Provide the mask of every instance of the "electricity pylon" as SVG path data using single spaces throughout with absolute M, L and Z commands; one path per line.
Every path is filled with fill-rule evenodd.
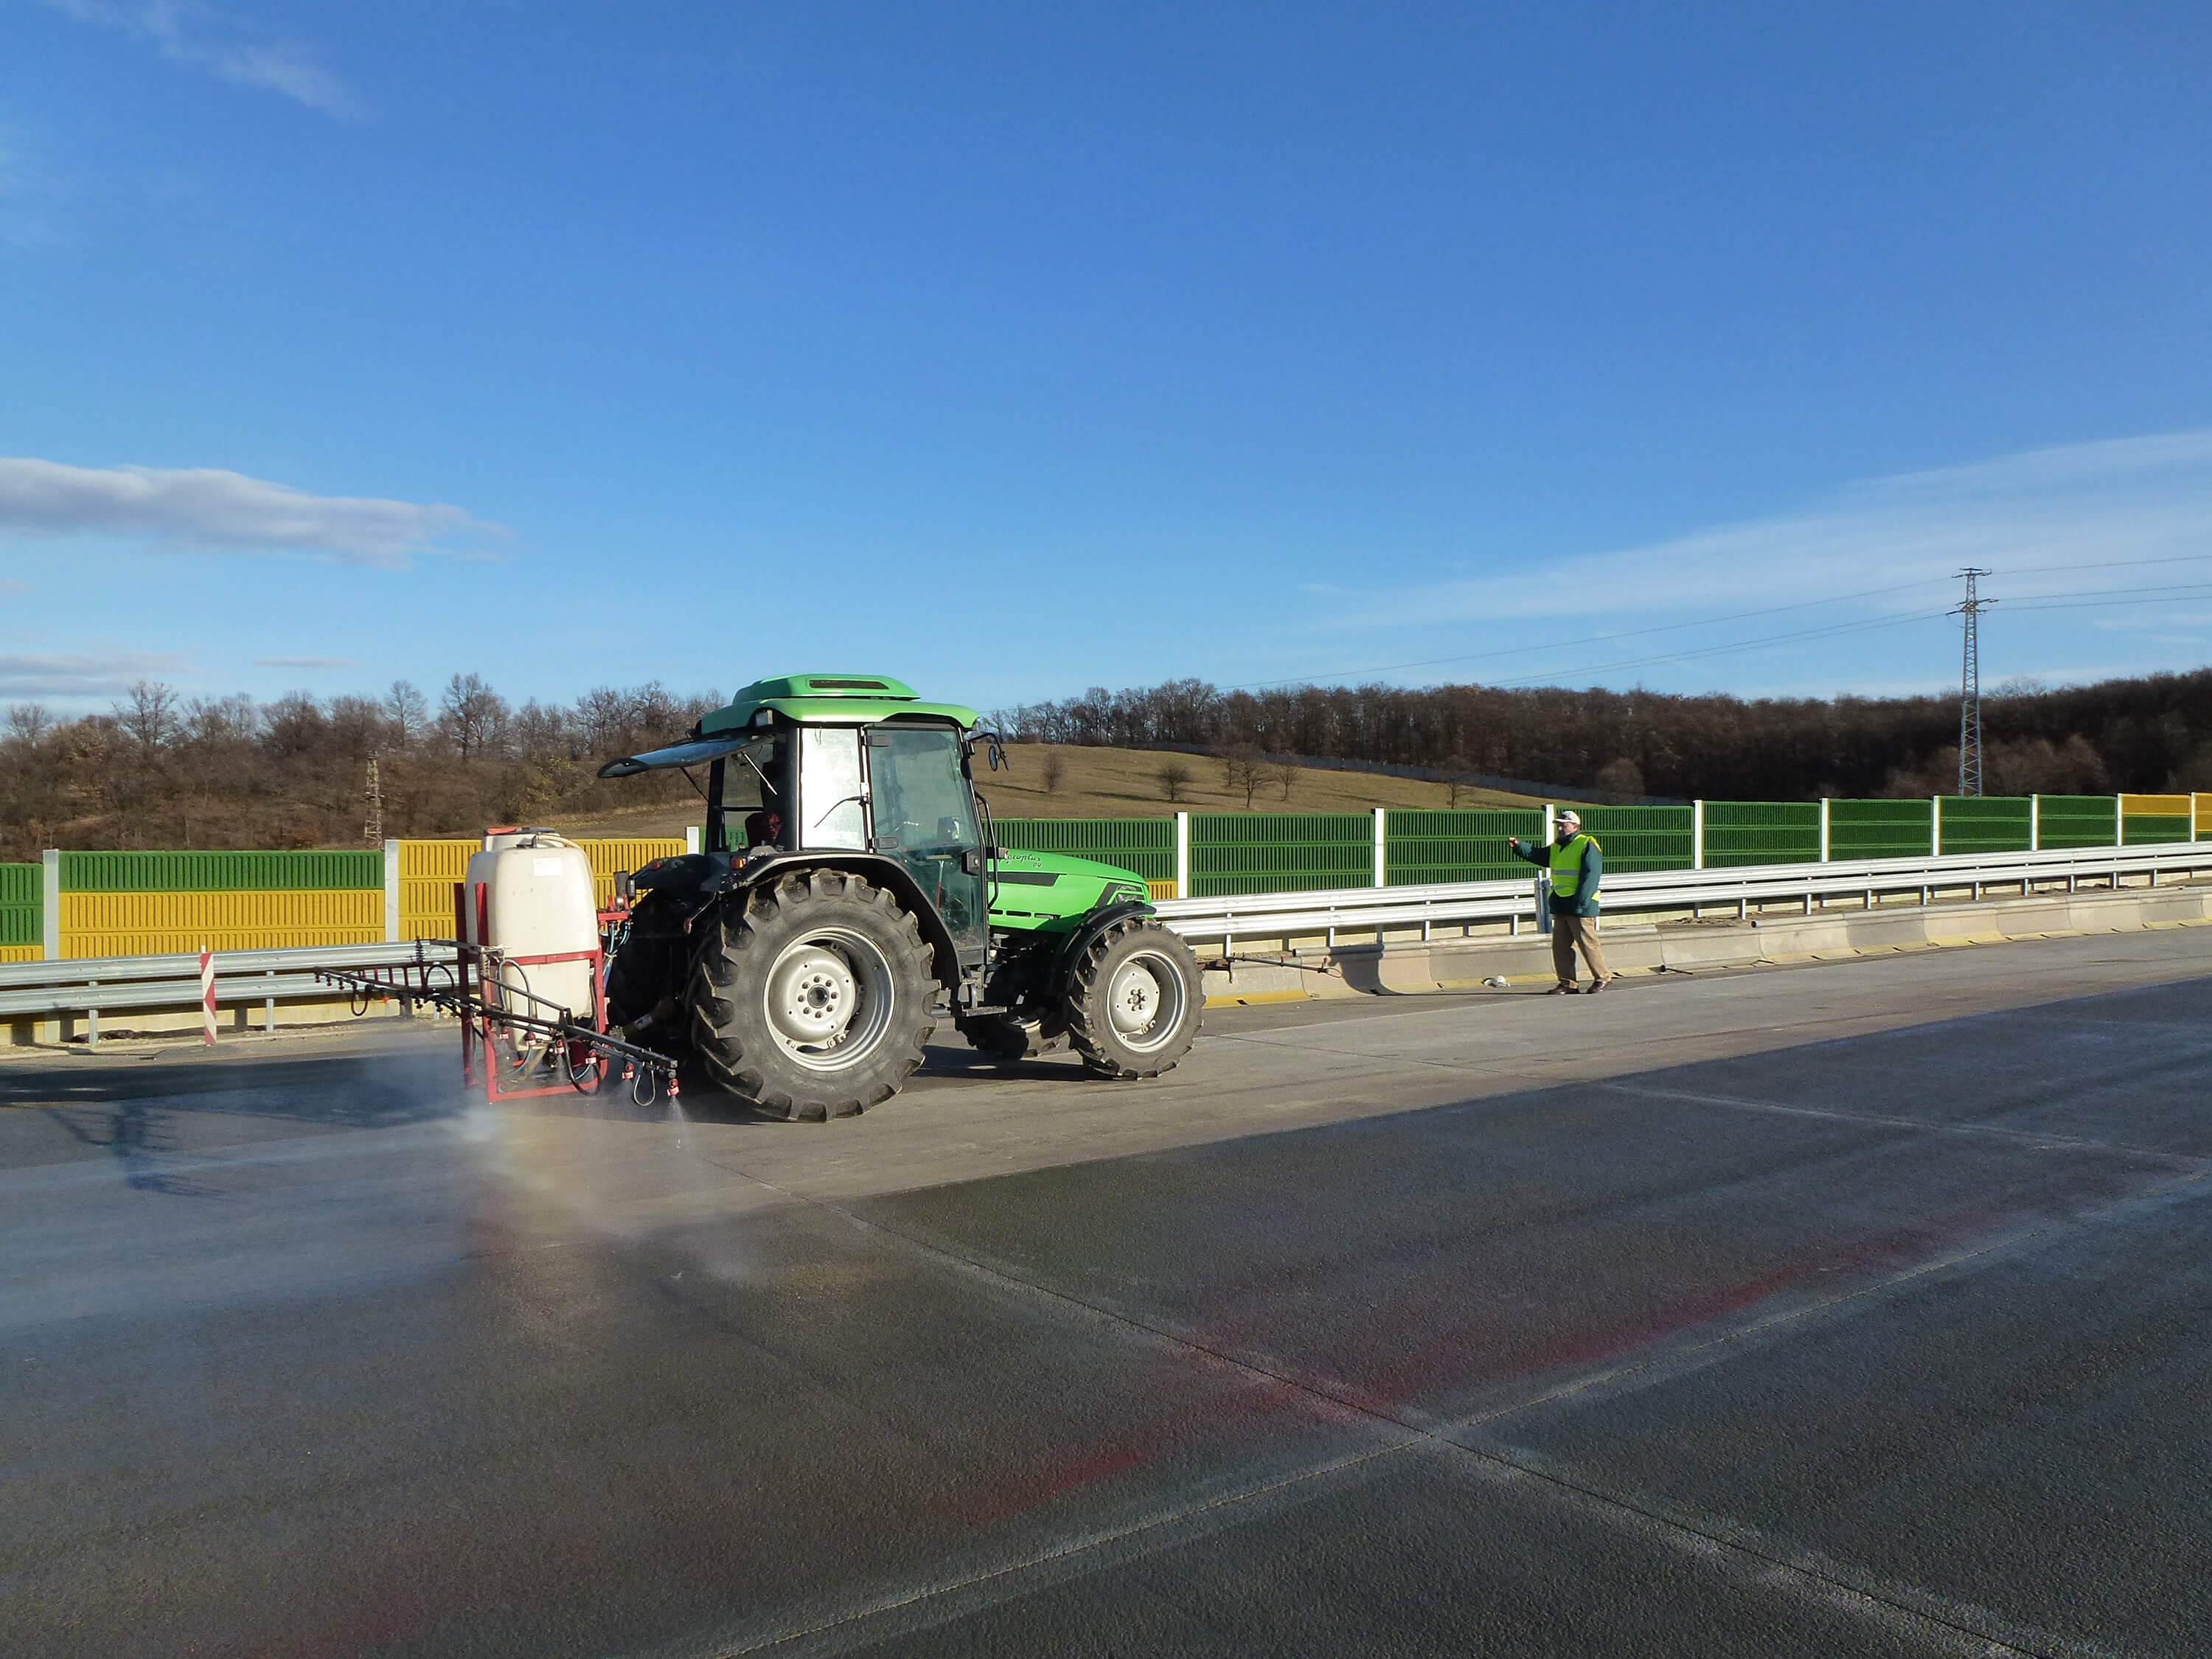
M 364 828 L 365 841 L 371 848 L 380 848 L 383 844 L 383 797 L 380 787 L 379 763 L 374 757 L 368 760 L 365 797 L 368 814 Z
M 1963 617 L 1963 649 L 1959 753 L 1959 795 L 1979 797 L 1984 793 L 1981 723 L 1978 681 L 1978 623 L 1981 609 L 1995 601 L 1981 599 L 1977 594 L 1977 578 L 1991 573 L 1986 569 L 1969 567 L 1958 573 L 1966 582 L 1964 603 L 1950 613 Z

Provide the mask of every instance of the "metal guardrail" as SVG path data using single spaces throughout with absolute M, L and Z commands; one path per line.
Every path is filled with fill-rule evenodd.
M 47 1018 L 81 1012 L 88 1016 L 88 1040 L 95 1041 L 100 1012 L 198 1006 L 201 1000 L 197 954 L 78 959 L 0 964 L 0 1019 Z M 333 988 L 315 979 L 315 969 L 450 965 L 447 954 L 420 941 L 216 953 L 215 989 L 219 1006 L 332 997 Z
M 2063 880 L 2070 892 L 2084 880 L 2111 882 L 2212 872 L 2212 842 L 2010 854 L 1764 866 L 1607 876 L 1602 887 L 1603 907 L 1611 915 L 1801 902 L 1808 914 L 1815 904 L 1860 897 L 1869 908 L 1885 896 L 1917 891 L 1923 904 L 1942 893 L 2019 885 L 2030 891 Z M 1425 939 L 1437 924 L 1533 922 L 1536 913 L 1533 879 L 1386 888 L 1368 887 L 1156 902 L 1155 909 L 1166 924 L 1185 938 L 1222 941 L 1225 955 L 1234 940 L 1333 936 L 1339 931 L 1420 929 Z M 102 1012 L 197 1006 L 200 1000 L 196 954 L 0 963 L 0 1020 L 88 1015 L 88 1040 L 95 1041 Z M 315 977 L 317 969 L 449 968 L 448 951 L 419 941 L 218 953 L 215 958 L 216 1002 L 227 1006 L 275 1002 L 331 997 L 332 987 Z
M 1801 901 L 1808 913 L 1814 904 L 1858 897 L 1869 908 L 1885 896 L 1917 891 L 1923 904 L 1938 893 L 1966 891 L 1977 899 L 1987 887 L 2023 885 L 2031 890 L 2062 881 L 2073 891 L 2081 882 L 2178 875 L 2212 870 L 2212 842 L 2005 854 L 1761 866 L 1605 876 L 1601 892 L 1606 914 L 1687 910 Z M 1425 939 L 1436 924 L 1533 922 L 1537 914 L 1532 878 L 1398 888 L 1358 888 L 1160 901 L 1153 907 L 1164 922 L 1182 937 L 1206 940 L 1261 939 L 1334 935 L 1336 932 L 1422 928 Z

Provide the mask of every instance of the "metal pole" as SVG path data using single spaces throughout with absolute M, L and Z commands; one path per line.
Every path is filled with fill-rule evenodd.
M 1693 849 L 1692 868 L 1700 870 L 1705 867 L 1705 802 L 1701 799 L 1693 801 Z M 1547 815 L 1547 833 L 1549 829 Z
M 1373 810 L 1372 885 L 1379 889 L 1387 885 L 1387 809 L 1378 806 Z
M 1993 602 L 1979 599 L 1977 590 L 1978 577 L 1991 573 L 1980 568 L 1967 567 L 1958 573 L 1966 581 L 1964 603 L 1951 613 L 1963 618 L 1959 787 L 1960 796 L 1980 797 L 1983 793 L 1982 735 L 1978 684 L 1978 624 L 1981 609 Z
M 1190 816 L 1187 811 L 1179 811 L 1175 816 L 1176 830 L 1175 874 L 1176 897 L 1182 898 L 1191 897 Z

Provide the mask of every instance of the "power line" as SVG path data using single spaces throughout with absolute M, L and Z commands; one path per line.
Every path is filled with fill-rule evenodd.
M 1475 661 L 1689 629 L 1905 591 L 1928 586 L 1944 578 L 1930 578 L 1815 599 L 1679 623 L 1456 656 L 1236 684 L 1222 688 L 1226 690 L 1258 690 L 1359 674 L 1394 672 L 1410 669 Z
M 1949 578 L 1928 578 L 1813 599 L 1666 624 L 1470 653 L 1230 684 L 1224 690 L 1259 690 L 1346 678 L 1475 662 L 1698 629 L 1925 587 Z M 1880 618 L 1580 668 L 1559 670 L 1490 683 L 1507 689 L 1583 674 L 1680 661 L 1796 640 L 1911 623 L 1954 612 L 1932 612 Z M 2111 595 L 2192 597 L 2212 594 L 2212 582 L 2031 594 L 2005 600 L 2008 610 L 2063 608 L 2068 604 L 2148 603 L 2150 599 L 2113 599 Z M 2009 568 L 2007 574 L 2049 574 L 2192 562 L 2212 562 L 2212 553 L 2100 562 L 2093 566 L 2080 562 Z

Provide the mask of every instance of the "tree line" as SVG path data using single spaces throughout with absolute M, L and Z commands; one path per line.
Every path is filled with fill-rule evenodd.
M 104 713 L 58 720 L 37 702 L 12 705 L 0 730 L 0 860 L 35 859 L 39 849 L 307 848 L 364 844 L 374 816 L 383 836 L 474 835 L 488 823 L 521 822 L 668 801 L 690 792 L 677 772 L 603 783 L 592 775 L 605 759 L 669 742 L 725 700 L 714 690 L 682 697 L 659 685 L 591 690 L 571 704 L 511 703 L 475 674 L 454 674 L 435 701 L 407 681 L 396 682 L 386 695 L 319 698 L 302 690 L 263 703 L 244 696 L 186 698 L 168 684 L 142 680 Z M 370 801 L 370 763 L 380 800 Z
M 1779 800 L 1945 793 L 1957 789 L 1960 706 L 1954 697 L 1746 700 L 1729 696 L 1449 685 L 1416 689 L 1383 684 L 1225 691 L 1190 678 L 1003 709 L 994 717 L 1010 738 L 1117 748 L 1199 744 L 1218 754 L 1269 753 L 1372 762 L 1540 781 L 1583 798 L 1667 797 Z M 2014 794 L 2212 788 L 2212 669 L 2053 689 L 2033 681 L 2009 682 L 1983 699 L 1984 793 Z
M 362 844 L 374 809 L 386 836 L 474 834 L 489 823 L 568 818 L 685 798 L 691 786 L 673 771 L 610 783 L 592 776 L 604 759 L 675 740 L 724 699 L 714 690 L 681 696 L 661 687 L 596 688 L 568 704 L 510 703 L 476 674 L 454 674 L 435 700 L 404 680 L 381 696 L 188 698 L 161 682 L 141 681 L 106 712 L 61 720 L 35 702 L 13 705 L 0 726 L 0 860 L 33 858 L 40 848 L 295 848 Z M 1005 709 L 992 718 L 1015 740 L 1124 748 L 1201 747 L 1218 757 L 1230 786 L 1263 807 L 1276 792 L 1266 756 L 1341 759 L 1541 781 L 1578 799 L 1643 797 L 1779 799 L 1943 793 L 1956 787 L 1958 704 L 1949 697 L 1742 700 L 1728 696 L 1482 687 L 1297 686 L 1252 693 L 1185 679 Z M 2212 789 L 2212 669 L 2061 688 L 2011 682 L 1984 700 L 1985 787 L 1991 794 Z M 368 801 L 369 763 L 374 761 L 380 804 Z

